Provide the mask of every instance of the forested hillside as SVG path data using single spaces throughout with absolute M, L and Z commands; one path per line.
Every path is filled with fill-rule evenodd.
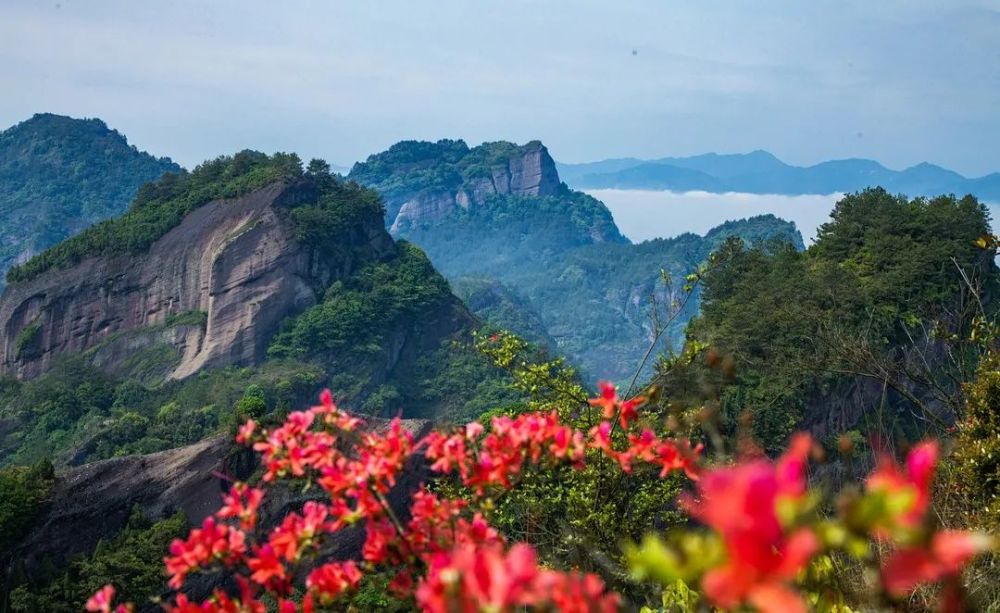
M 288 411 L 326 386 L 361 413 L 462 419 L 517 397 L 499 387 L 500 375 L 468 348 L 478 326 L 420 250 L 404 242 L 394 244 L 381 227 L 382 205 L 376 193 L 333 176 L 319 160 L 304 171 L 295 155 L 240 152 L 143 186 L 129 210 L 49 249 L 13 270 L 0 309 L 13 319 L 5 323 L 6 371 L 0 416 L 0 463 L 32 463 L 45 457 L 63 466 L 124 454 L 154 452 L 197 441 L 247 418 Z M 171 260 L 190 252 L 184 247 L 204 241 L 214 246 L 216 260 L 198 274 L 224 277 L 224 289 L 213 290 L 212 298 L 183 294 L 204 255 L 196 249 L 189 260 Z M 143 278 L 154 284 L 142 292 L 148 310 L 142 319 L 123 318 Z M 244 309 L 247 299 L 255 300 L 254 317 L 231 318 L 231 308 Z M 24 320 L 17 305 L 22 295 L 41 313 Z M 55 297 L 41 306 L 33 297 L 40 291 Z M 273 285 L 269 279 L 301 279 L 294 285 Z M 191 223 L 195 212 L 219 221 Z M 272 265 L 262 259 L 262 249 L 275 251 Z M 220 215 L 236 215 L 229 229 Z M 70 333 L 91 324 L 87 336 Z M 9 377 L 17 373 L 38 373 L 26 379 Z M 107 293 L 108 300 L 95 301 L 97 291 Z
M 793 224 L 768 216 L 732 222 L 713 229 L 703 237 L 690 234 L 633 245 L 621 236 L 605 204 L 560 182 L 548 152 L 539 144 L 489 143 L 469 150 L 461 140 L 432 143 L 402 142 L 354 167 L 350 177 L 372 186 L 410 217 L 390 223 L 393 234 L 419 245 L 443 274 L 459 287 L 488 278 L 517 297 L 500 310 L 490 301 L 477 301 L 471 308 L 488 322 L 554 345 L 551 349 L 565 355 L 589 377 L 611 377 L 618 382 L 632 376 L 643 354 L 656 342 L 654 353 L 680 349 L 685 323 L 697 310 L 697 293 L 689 300 L 684 288 L 687 275 L 695 273 L 727 236 L 740 236 L 750 244 L 779 237 L 802 249 L 802 241 Z M 476 177 L 506 177 L 510 167 L 535 170 L 514 174 L 521 182 L 540 187 L 519 192 L 479 190 Z M 538 315 L 511 316 L 516 303 Z M 481 196 L 465 199 L 465 193 Z
M 123 212 L 141 185 L 159 177 L 165 172 L 177 172 L 180 167 L 168 158 L 156 158 L 129 145 L 124 136 L 108 127 L 98 119 L 83 120 L 48 114 L 39 114 L 0 133 L 0 239 L 0 273 L 93 224 Z
M 831 221 L 821 227 L 817 241 L 804 252 L 790 248 L 767 249 L 731 240 L 721 247 L 718 262 L 704 277 L 701 312 L 687 328 L 691 348 L 709 348 L 716 364 L 727 363 L 726 377 L 719 384 L 718 408 L 724 424 L 734 433 L 742 421 L 767 450 L 780 450 L 791 432 L 804 428 L 831 439 L 847 432 L 866 445 L 885 445 L 899 439 L 916 440 L 930 432 L 941 434 L 965 412 L 962 382 L 972 380 L 988 332 L 980 327 L 997 316 L 1000 276 L 991 251 L 976 245 L 990 232 L 986 208 L 973 197 L 942 197 L 910 200 L 876 188 L 844 197 L 835 208 Z M 665 378 L 693 376 L 683 369 Z M 714 380 L 712 375 L 695 368 L 699 376 Z

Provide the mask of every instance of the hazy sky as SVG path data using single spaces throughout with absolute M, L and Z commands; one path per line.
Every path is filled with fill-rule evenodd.
M 926 159 L 973 176 L 1000 169 L 1000 0 L 770 0 L 596 1 L 577 0 L 273 1 L 0 0 L 0 126 L 10 125 L 40 111 L 102 118 L 140 147 L 190 166 L 204 159 L 248 147 L 269 151 L 292 150 L 345 165 L 402 139 L 543 140 L 558 160 L 572 162 L 620 156 L 648 157 L 767 149 L 791 163 L 808 164 L 830 158 L 871 157 L 897 169 Z

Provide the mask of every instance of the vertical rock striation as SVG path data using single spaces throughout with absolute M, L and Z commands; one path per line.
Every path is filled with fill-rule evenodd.
M 463 141 L 441 141 L 437 143 L 401 143 L 355 167 L 350 176 L 360 182 L 379 187 L 385 199 L 387 213 L 386 224 L 394 234 L 413 226 L 442 219 L 451 215 L 460 209 L 471 210 L 483 205 L 495 195 L 549 196 L 558 194 L 561 184 L 554 161 L 543 144 L 535 140 L 519 147 L 505 142 L 485 144 L 470 150 Z M 399 185 L 394 189 L 380 184 L 383 177 L 378 174 L 386 167 L 397 176 Z
M 331 281 L 348 276 L 363 263 L 395 254 L 394 243 L 377 218 L 359 220 L 342 238 L 352 255 L 335 260 L 296 240 L 287 213 L 290 206 L 316 201 L 318 194 L 315 185 L 307 179 L 289 183 L 276 183 L 237 199 L 213 201 L 190 212 L 179 225 L 157 240 L 146 253 L 123 256 L 89 258 L 70 268 L 50 271 L 32 280 L 7 286 L 0 301 L 0 372 L 28 379 L 48 371 L 56 354 L 95 350 L 105 366 L 127 358 L 138 342 L 128 335 L 144 330 L 176 349 L 180 360 L 166 375 L 176 379 L 185 377 L 204 367 L 255 363 L 264 359 L 268 341 L 281 320 L 314 304 Z M 182 325 L 171 325 L 172 321 L 187 321 Z

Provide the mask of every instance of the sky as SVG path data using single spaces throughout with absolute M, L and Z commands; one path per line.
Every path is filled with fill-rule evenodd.
M 1000 168 L 1000 0 L 604 0 L 422 0 L 338 1 L 188 0 L 137 2 L 133 0 L 0 0 L 0 127 L 10 126 L 40 111 L 103 119 L 141 148 L 191 167 L 204 159 L 245 148 L 292 151 L 346 166 L 403 139 L 463 138 L 471 144 L 494 140 L 542 140 L 559 161 L 576 162 L 627 156 L 646 158 L 766 149 L 787 162 L 802 165 L 848 157 L 871 157 L 894 169 L 928 160 L 974 177 Z

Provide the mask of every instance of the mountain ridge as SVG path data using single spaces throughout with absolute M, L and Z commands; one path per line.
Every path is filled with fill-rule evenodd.
M 676 191 L 705 191 L 713 193 L 736 192 L 783 195 L 829 194 L 858 191 L 868 187 L 881 186 L 891 192 L 906 193 L 912 196 L 935 196 L 943 193 L 972 194 L 985 200 L 1000 201 L 1000 173 L 993 173 L 980 177 L 970 177 L 925 161 L 900 170 L 893 170 L 874 160 L 863 158 L 850 158 L 829 160 L 808 166 L 797 166 L 786 163 L 769 152 L 759 149 L 748 153 L 738 154 L 709 153 L 683 157 L 666 157 L 647 160 L 636 158 L 617 158 L 576 164 L 556 163 L 558 171 L 569 186 L 579 189 L 652 189 Z M 695 171 L 701 175 L 683 171 Z
M 0 237 L 4 241 L 0 253 L 0 273 L 96 222 L 112 217 L 125 209 L 143 183 L 159 178 L 164 172 L 177 172 L 181 168 L 169 158 L 152 156 L 129 143 L 125 136 L 109 127 L 99 118 L 77 119 L 49 113 L 41 113 L 0 132 Z

